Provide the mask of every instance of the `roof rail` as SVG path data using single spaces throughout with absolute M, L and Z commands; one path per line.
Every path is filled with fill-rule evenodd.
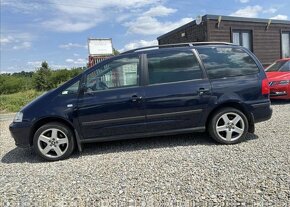
M 224 42 L 191 42 L 187 43 L 180 43 L 174 44 L 156 45 L 150 46 L 138 48 L 126 51 L 120 54 L 125 54 L 135 52 L 146 50 L 149 50 L 153 48 L 158 48 L 175 47 L 190 47 L 200 45 L 233 45 L 232 43 Z

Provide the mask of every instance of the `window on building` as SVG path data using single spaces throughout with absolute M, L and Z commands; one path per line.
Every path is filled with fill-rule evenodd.
M 138 69 L 139 71 L 139 57 L 126 57 L 114 60 L 100 67 L 98 67 L 93 71 L 87 75 L 87 81 L 86 81 L 88 92 L 92 91 L 96 91 L 116 88 L 129 87 L 138 85 L 139 74 Z
M 252 32 L 248 30 L 233 30 L 232 35 L 232 42 L 237 45 L 243 46 L 248 49 L 252 51 Z
M 290 56 L 290 32 L 283 32 L 282 34 L 282 38 L 280 39 L 282 39 L 281 43 L 282 47 L 282 58 L 289 58 Z
M 212 79 L 228 77 L 254 74 L 258 73 L 259 70 L 255 62 L 252 57 L 247 54 L 246 52 L 239 48 L 223 47 L 218 48 L 211 47 L 206 48 L 199 48 L 197 49 L 202 59 L 207 72 L 209 78 Z
M 149 82 L 151 84 L 165 83 L 182 81 L 198 79 L 202 79 L 202 72 L 198 62 L 192 51 L 188 50 L 189 51 L 171 51 L 159 53 L 149 54 L 147 56 L 148 60 Z

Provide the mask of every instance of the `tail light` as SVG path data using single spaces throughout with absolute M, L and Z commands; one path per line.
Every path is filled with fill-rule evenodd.
M 262 95 L 268 95 L 270 93 L 270 89 L 268 79 L 266 78 L 262 80 Z

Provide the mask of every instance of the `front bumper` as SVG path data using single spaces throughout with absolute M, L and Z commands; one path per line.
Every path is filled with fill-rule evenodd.
M 31 131 L 31 125 L 30 123 L 22 122 L 12 122 L 9 127 L 10 132 L 15 141 L 16 146 L 24 148 L 29 147 L 30 147 L 32 143 L 32 139 L 30 139 Z
M 270 87 L 270 98 L 273 99 L 290 99 L 290 86 L 288 85 L 284 85 L 286 86 L 278 86 Z

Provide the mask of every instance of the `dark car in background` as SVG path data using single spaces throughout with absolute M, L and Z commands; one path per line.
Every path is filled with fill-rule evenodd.
M 268 67 L 265 69 L 269 81 L 270 89 L 270 98 L 273 99 L 286 99 L 290 100 L 290 58 L 283 58 L 285 59 L 280 59 L 276 61 Z
M 24 147 L 32 146 L 39 155 L 47 160 L 58 160 L 66 158 L 71 154 L 76 146 L 81 152 L 83 143 L 156 136 L 207 131 L 212 138 L 223 144 L 233 144 L 242 141 L 248 132 L 254 132 L 254 123 L 260 122 L 270 119 L 272 112 L 269 99 L 269 84 L 262 66 L 258 59 L 247 49 L 227 43 L 185 43 L 182 44 L 146 47 L 129 51 L 99 63 L 56 89 L 48 92 L 21 109 L 10 126 L 11 133 L 15 140 L 17 146 Z

